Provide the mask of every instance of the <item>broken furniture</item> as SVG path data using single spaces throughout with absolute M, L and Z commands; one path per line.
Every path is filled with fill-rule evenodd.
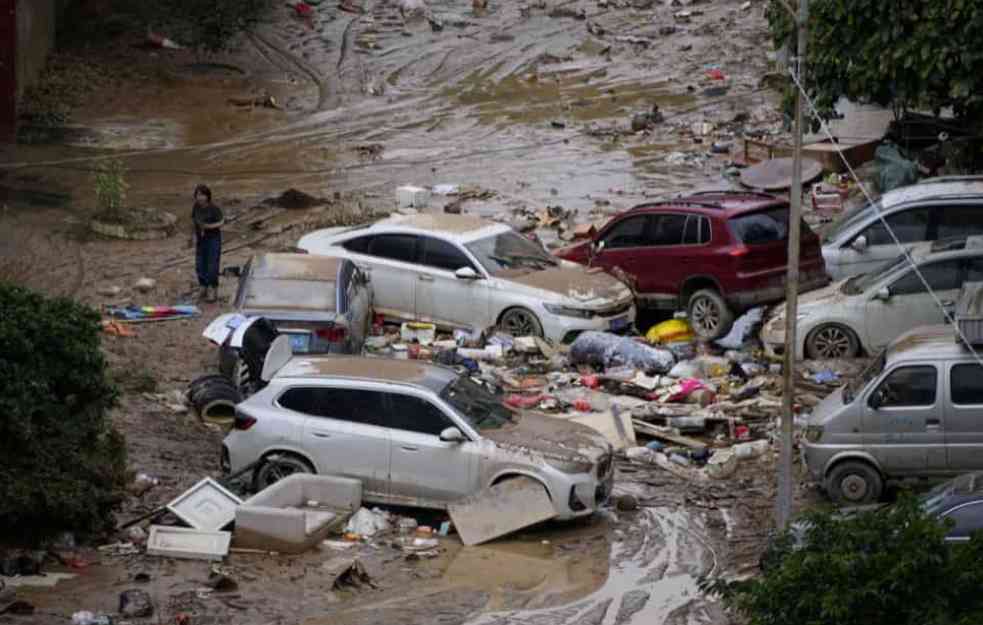
M 477 545 L 556 517 L 557 513 L 543 484 L 532 478 L 522 476 L 505 480 L 469 497 L 449 505 L 448 511 L 463 543 L 467 546 Z
M 229 524 L 235 517 L 236 508 L 242 503 L 241 499 L 210 478 L 204 478 L 167 505 L 167 510 L 195 529 L 205 531 L 217 531 Z
M 293 474 L 277 482 L 245 501 L 235 512 L 236 523 L 234 541 L 236 547 L 259 549 L 289 553 L 300 553 L 319 543 L 332 531 L 343 526 L 351 514 L 361 506 L 362 486 L 360 481 L 341 477 L 306 474 Z
M 146 554 L 151 555 L 180 558 L 201 559 L 219 561 L 223 559 L 228 553 L 231 537 L 230 532 L 218 531 L 206 531 L 194 529 L 168 526 L 152 525 L 147 540 Z

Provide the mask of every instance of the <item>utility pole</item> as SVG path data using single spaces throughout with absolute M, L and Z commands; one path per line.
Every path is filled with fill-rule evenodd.
M 776 525 L 780 531 L 786 528 L 791 515 L 793 492 L 792 462 L 793 458 L 794 402 L 794 374 L 797 321 L 797 305 L 799 281 L 800 239 L 801 232 L 803 111 L 800 91 L 797 85 L 794 91 L 795 120 L 794 131 L 794 147 L 788 234 L 788 257 L 786 286 L 785 339 L 783 373 L 783 395 L 781 419 L 781 439 L 776 510 Z M 808 0 L 799 0 L 798 15 L 793 17 L 797 30 L 797 43 L 796 54 L 793 58 L 793 70 L 799 85 L 804 85 L 806 59 Z M 783 2 L 790 11 L 792 7 Z

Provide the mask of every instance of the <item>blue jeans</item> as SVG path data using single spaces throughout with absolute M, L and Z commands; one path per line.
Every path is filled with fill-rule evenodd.
M 204 287 L 217 287 L 220 264 L 222 239 L 220 234 L 215 234 L 198 237 L 196 243 L 196 270 L 199 286 Z

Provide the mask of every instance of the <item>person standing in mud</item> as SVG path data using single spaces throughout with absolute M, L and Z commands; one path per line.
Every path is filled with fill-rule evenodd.
M 221 228 L 224 224 L 224 216 L 221 210 L 213 203 L 210 189 L 206 185 L 200 184 L 194 188 L 194 204 L 192 210 L 192 222 L 193 230 L 190 244 L 196 247 L 196 270 L 200 293 L 200 298 L 210 302 L 216 302 L 221 253 Z

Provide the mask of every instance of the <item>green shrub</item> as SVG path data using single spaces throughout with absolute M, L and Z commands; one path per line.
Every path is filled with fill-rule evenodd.
M 129 184 L 125 181 L 126 168 L 122 161 L 115 159 L 110 159 L 102 162 L 94 176 L 94 181 L 99 217 L 111 222 L 124 222 L 123 208 Z
M 760 577 L 743 581 L 704 580 L 704 590 L 721 595 L 727 605 L 743 615 L 749 625 L 966 625 L 983 623 L 983 535 L 956 546 L 943 542 L 948 527 L 925 513 L 915 497 L 905 494 L 895 506 L 842 519 L 829 512 L 807 514 L 804 540 L 796 541 L 789 533 L 777 540 L 775 557 Z
M 125 450 L 122 437 L 112 426 L 106 413 L 118 397 L 115 389 L 106 379 L 106 364 L 100 350 L 100 329 L 98 312 L 68 299 L 48 299 L 21 287 L 0 283 L 0 412 L 0 527 L 5 538 L 33 544 L 64 530 L 74 531 L 82 535 L 102 532 L 112 526 L 112 509 L 119 503 L 125 484 Z

